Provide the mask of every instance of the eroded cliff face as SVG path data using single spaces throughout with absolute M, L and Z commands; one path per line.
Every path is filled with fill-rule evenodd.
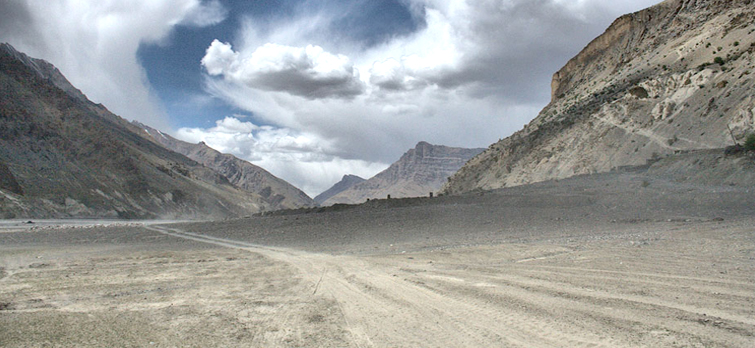
M 755 55 L 755 8 L 750 0 L 719 1 L 715 0 L 669 0 L 648 9 L 618 18 L 603 35 L 597 38 L 553 76 L 552 100 L 530 124 L 520 131 L 490 147 L 455 174 L 444 188 L 445 193 L 461 193 L 479 189 L 492 189 L 609 170 L 623 166 L 645 164 L 649 159 L 685 150 L 719 148 L 731 145 L 755 130 Z
M 385 170 L 365 181 L 351 186 L 347 189 L 323 201 L 322 205 L 326 206 L 341 203 L 350 204 L 363 203 L 368 199 L 385 198 L 389 195 L 393 198 L 418 197 L 428 196 L 431 192 L 436 193 L 453 173 L 463 166 L 468 160 L 483 151 L 483 149 L 456 148 L 430 144 L 426 142 L 419 142 L 414 148 L 407 151 L 400 159 Z

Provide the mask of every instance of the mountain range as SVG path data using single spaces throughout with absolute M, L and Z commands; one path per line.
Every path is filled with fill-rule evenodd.
M 91 102 L 50 63 L 29 57 L 7 44 L 1 44 L 0 49 L 0 168 L 0 218 L 63 218 L 67 217 L 197 219 L 236 217 L 273 209 L 287 202 L 288 198 L 280 199 L 273 194 L 265 196 L 245 190 L 231 183 L 227 177 L 183 155 L 165 148 L 146 135 L 143 129 L 111 113 L 103 106 Z
M 448 177 L 482 149 L 463 149 L 419 143 L 385 171 L 368 180 L 347 174 L 340 183 L 318 196 L 317 202 L 292 185 L 257 166 L 228 154 L 223 154 L 202 143 L 187 143 L 139 122 L 129 122 L 110 112 L 104 106 L 91 102 L 50 63 L 29 57 L 5 43 L 0 48 L 0 81 L 3 88 L 0 110 L 0 215 L 5 218 L 60 218 L 73 217 L 116 218 L 213 219 L 243 216 L 265 211 L 302 208 L 339 203 L 358 203 L 370 198 L 424 196 L 437 191 Z
M 620 17 L 600 36 L 593 41 L 552 77 L 552 101 L 523 129 L 492 145 L 451 177 L 442 190 L 448 194 L 494 189 L 611 170 L 622 166 L 641 165 L 664 156 L 691 150 L 721 148 L 740 143 L 755 127 L 755 8 L 751 0 L 667 0 L 653 7 Z
M 416 146 L 405 153 L 401 158 L 386 169 L 368 180 L 354 184 L 334 195 L 322 201 L 321 205 L 346 204 L 362 203 L 369 199 L 393 197 L 398 198 L 427 196 L 433 193 L 437 193 L 449 177 L 465 164 L 470 159 L 484 150 L 475 148 L 470 149 L 433 145 L 426 142 L 419 142 Z
M 268 205 L 268 209 L 276 210 L 283 209 L 293 209 L 305 207 L 312 207 L 316 205 L 315 201 L 299 189 L 287 182 L 277 177 L 260 167 L 229 154 L 224 154 L 208 146 L 204 142 L 193 144 L 176 139 L 158 130 L 137 122 L 131 122 L 135 125 L 143 129 L 148 136 L 162 146 L 186 156 L 226 177 L 232 184 L 246 191 L 260 195 Z
M 751 180 L 735 162 L 726 162 L 726 176 L 708 167 L 722 165 L 719 157 L 708 153 L 707 158 L 683 155 L 694 150 L 712 151 L 740 143 L 755 130 L 755 7 L 752 0 L 667 0 L 655 6 L 621 17 L 553 75 L 550 103 L 521 130 L 484 149 L 455 148 L 420 142 L 384 171 L 367 180 L 347 175 L 335 186 L 312 199 L 298 189 L 261 168 L 202 144 L 189 144 L 142 124 L 129 122 L 107 110 L 105 106 L 91 102 L 50 63 L 24 55 L 7 44 L 0 44 L 0 218 L 55 218 L 76 217 L 213 219 L 243 216 L 264 211 L 346 203 L 361 203 L 369 199 L 427 196 L 432 193 L 456 194 L 501 188 L 643 165 L 671 155 L 682 155 L 662 169 L 682 180 L 709 180 L 716 177 L 729 184 L 748 184 Z

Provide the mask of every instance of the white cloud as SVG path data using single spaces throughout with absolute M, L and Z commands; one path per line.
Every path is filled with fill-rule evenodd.
M 167 38 L 171 30 L 177 25 L 205 26 L 217 23 L 224 19 L 226 11 L 217 0 L 205 2 L 198 0 L 134 0 L 130 1 L 72 0 L 40 1 L 34 0 L 13 0 L 0 2 L 0 13 L 9 13 L 14 18 L 0 21 L 0 41 L 8 42 L 17 49 L 33 57 L 45 59 L 55 65 L 69 80 L 92 100 L 105 105 L 116 114 L 161 128 L 167 128 L 167 120 L 151 92 L 143 69 L 137 60 L 136 53 L 141 43 L 158 43 Z
M 189 2 L 185 4 L 186 13 L 180 23 L 184 25 L 200 27 L 204 27 L 217 24 L 225 20 L 228 14 L 228 10 L 221 4 L 219 0 L 211 0 L 198 7 L 196 2 Z
M 221 75 L 228 81 L 264 91 L 283 92 L 310 99 L 325 98 L 350 98 L 362 93 L 363 87 L 357 71 L 347 56 L 328 53 L 320 46 L 295 47 L 269 43 L 259 47 L 245 57 L 232 49 L 231 45 L 214 40 L 208 49 L 202 63 L 210 75 Z
M 341 178 L 344 172 L 369 177 L 386 168 L 389 164 L 353 159 L 346 159 L 333 154 L 333 150 L 328 141 L 310 133 L 294 131 L 290 129 L 256 125 L 251 122 L 240 120 L 238 116 L 225 118 L 217 121 L 215 127 L 205 129 L 199 128 L 181 128 L 176 133 L 176 137 L 188 142 L 195 143 L 202 141 L 220 152 L 229 153 L 258 165 L 298 187 L 313 197 L 330 187 Z

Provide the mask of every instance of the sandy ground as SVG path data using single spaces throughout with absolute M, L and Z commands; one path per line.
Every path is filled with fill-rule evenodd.
M 331 211 L 202 223 L 159 225 L 130 225 L 5 231 L 0 234 L 0 347 L 73 346 L 204 347 L 208 346 L 283 347 L 755 347 L 755 190 L 739 187 L 696 187 L 625 173 L 614 173 L 468 196 L 382 202 Z

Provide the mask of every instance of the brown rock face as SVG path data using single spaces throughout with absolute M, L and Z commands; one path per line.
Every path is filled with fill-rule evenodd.
M 446 193 L 460 193 L 478 189 L 492 189 L 609 170 L 626 165 L 640 165 L 652 158 L 687 150 L 720 148 L 733 144 L 731 132 L 738 141 L 755 130 L 755 97 L 751 92 L 755 87 L 755 7 L 750 0 L 669 0 L 648 9 L 621 17 L 554 75 L 552 82 L 552 101 L 524 129 L 491 146 L 454 175 L 444 189 Z

